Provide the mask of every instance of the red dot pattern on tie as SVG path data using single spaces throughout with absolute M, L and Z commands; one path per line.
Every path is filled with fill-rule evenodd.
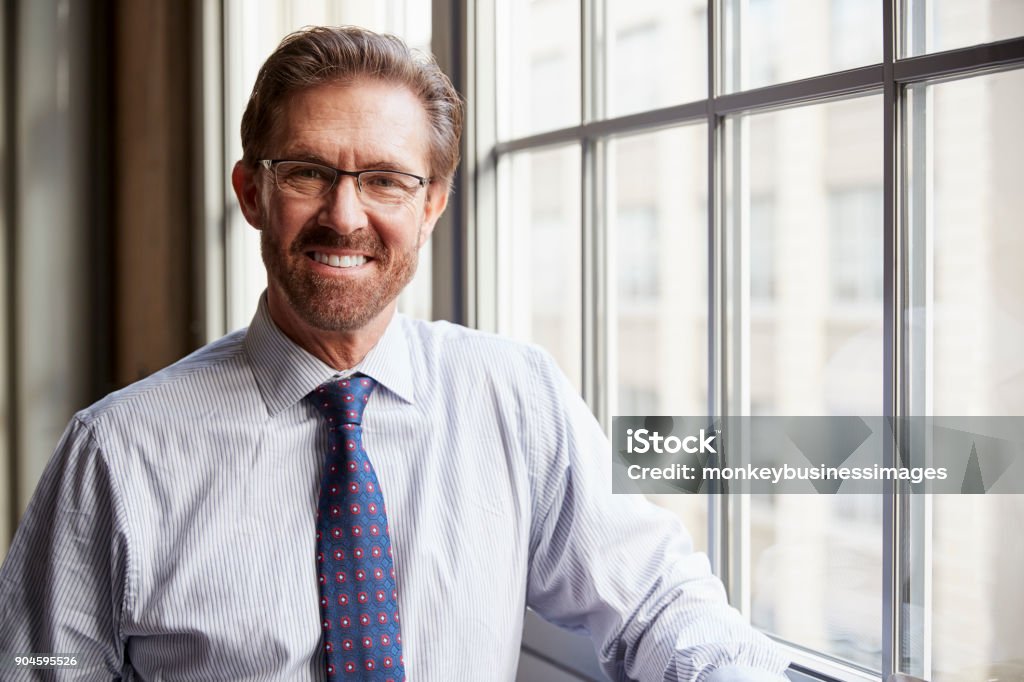
M 379 482 L 362 443 L 362 413 L 377 382 L 357 373 L 348 379 L 336 379 L 321 385 L 308 397 L 326 419 L 329 437 L 317 515 L 317 562 L 325 663 L 328 677 L 350 679 L 398 682 L 405 679 L 401 642 L 397 587 L 385 505 Z

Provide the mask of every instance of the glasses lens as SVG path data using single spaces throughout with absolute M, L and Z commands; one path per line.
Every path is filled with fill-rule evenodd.
M 333 185 L 335 174 L 333 170 L 316 164 L 301 162 L 290 162 L 280 162 L 276 166 L 276 175 L 279 188 L 303 196 L 310 196 L 317 197 L 323 195 Z
M 420 182 L 414 177 L 402 173 L 385 171 L 363 172 L 360 177 L 362 191 L 366 200 L 385 205 L 399 204 L 410 200 L 421 186 Z

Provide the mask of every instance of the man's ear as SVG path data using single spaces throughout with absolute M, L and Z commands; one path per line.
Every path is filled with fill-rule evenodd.
M 424 209 L 424 218 L 419 231 L 419 241 L 416 248 L 422 247 L 430 236 L 438 220 L 446 209 L 450 192 L 446 181 L 438 181 L 427 186 L 427 196 Z
M 259 172 L 257 168 L 251 168 L 242 161 L 238 161 L 234 166 L 231 176 L 232 185 L 239 203 L 243 215 L 249 224 L 258 229 L 262 229 L 264 225 L 264 212 L 260 194 Z

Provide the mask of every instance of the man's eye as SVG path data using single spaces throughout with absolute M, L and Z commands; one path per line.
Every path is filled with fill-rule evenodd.
M 364 184 L 379 189 L 394 189 L 404 187 L 398 180 L 396 177 L 387 175 L 379 174 L 381 175 L 374 175 L 364 178 Z
M 293 170 L 290 174 L 290 176 L 297 179 L 310 180 L 322 180 L 326 179 L 326 173 L 321 169 L 313 167 L 301 167 Z

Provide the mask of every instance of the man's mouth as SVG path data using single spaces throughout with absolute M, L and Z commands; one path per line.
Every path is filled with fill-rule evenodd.
M 314 251 L 309 254 L 312 259 L 318 262 L 328 266 L 341 269 L 355 267 L 365 264 L 368 260 L 367 256 L 359 255 L 335 255 Z

